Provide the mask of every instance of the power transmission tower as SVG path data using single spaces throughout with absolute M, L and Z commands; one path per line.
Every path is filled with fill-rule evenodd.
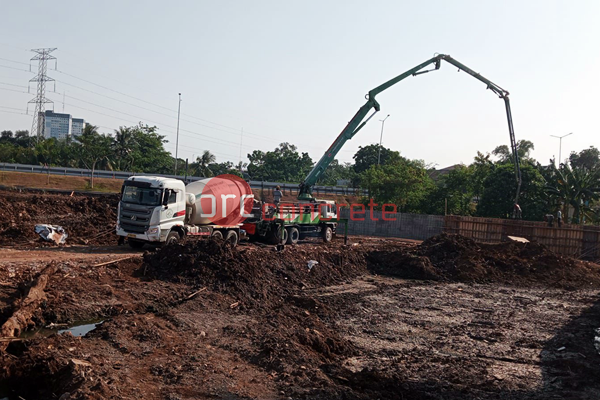
M 55 70 L 56 68 L 56 58 L 50 54 L 57 48 L 40 48 L 30 50 L 37 54 L 31 58 L 31 61 L 38 61 L 38 74 L 28 82 L 37 82 L 37 93 L 36 97 L 28 102 L 28 104 L 35 103 L 35 113 L 34 111 L 31 133 L 31 137 L 40 139 L 44 131 L 44 117 L 45 105 L 53 102 L 45 97 L 46 82 L 56 82 L 53 78 L 47 76 L 47 62 L 50 60 L 55 60 Z

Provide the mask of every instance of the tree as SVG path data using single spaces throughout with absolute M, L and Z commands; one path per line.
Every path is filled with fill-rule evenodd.
M 600 170 L 588 170 L 585 166 L 580 166 L 573 168 L 567 164 L 561 164 L 559 168 L 554 168 L 554 174 L 546 186 L 546 190 L 549 196 L 552 196 L 557 202 L 557 207 L 570 205 L 574 209 L 573 219 L 573 223 L 584 223 L 586 214 L 593 214 L 593 202 L 600 198 Z M 567 209 L 564 207 L 563 214 L 567 216 Z
M 531 141 L 527 140 L 519 140 L 517 143 L 517 152 L 520 163 L 531 163 L 536 160 L 531 159 L 530 156 L 531 151 L 534 150 L 534 145 Z M 507 145 L 500 145 L 495 148 L 492 152 L 492 154 L 499 157 L 499 163 L 509 163 L 513 162 L 513 157 L 512 152 Z
M 120 127 L 119 129 L 114 131 L 114 137 L 111 146 L 115 163 L 116 169 L 121 171 L 131 169 L 134 160 L 133 157 L 133 152 L 137 144 L 136 143 L 133 131 L 136 128 L 126 127 Z
M 478 151 L 473 163 L 469 167 L 472 173 L 472 177 L 473 193 L 474 197 L 478 200 L 481 196 L 483 192 L 484 188 L 484 181 L 494 168 L 494 163 L 490 159 L 490 154 L 488 153 L 485 155 Z
M 477 215 L 482 217 L 501 218 L 507 218 L 512 215 L 517 185 L 515 177 L 514 168 L 513 164 L 497 164 L 484 181 L 484 189 L 477 208 Z M 544 188 L 545 184 L 544 179 L 538 170 L 533 165 L 525 164 L 521 166 L 522 183 L 519 202 L 522 209 L 522 215 L 523 219 L 532 220 L 541 220 L 546 210 L 544 202 Z
M 380 207 L 384 204 L 393 204 L 397 206 L 399 211 L 406 212 L 421 212 L 420 205 L 423 199 L 426 195 L 433 187 L 433 183 L 421 161 L 409 160 L 402 158 L 394 162 L 383 165 L 373 165 L 368 169 L 360 174 L 360 181 L 362 186 L 367 188 L 370 196 Z M 368 198 L 365 203 L 370 202 Z
M 283 142 L 275 149 L 266 153 L 259 150 L 254 151 L 248 155 L 249 162 L 247 171 L 250 178 L 254 180 L 262 180 L 299 183 L 307 176 L 313 166 L 312 160 L 307 153 L 298 153 L 296 146 L 286 142 Z
M 235 175 L 240 177 L 244 177 L 240 171 L 240 165 L 236 166 L 230 161 L 220 163 L 212 163 L 208 165 L 208 167 L 212 173 L 212 176 L 225 175 L 223 174 Z
M 1 132 L 0 133 L 0 137 L 3 139 L 9 139 L 13 138 L 13 132 L 9 130 L 5 130 Z
M 584 168 L 590 170 L 600 169 L 600 150 L 599 150 L 593 146 L 589 147 L 591 148 L 585 149 L 578 153 L 574 152 L 570 153 L 569 161 L 573 169 L 574 168 Z
M 140 123 L 139 125 L 130 127 L 133 136 L 132 143 L 133 141 L 131 156 L 132 163 L 131 170 L 135 172 L 172 173 L 174 164 L 174 159 L 166 149 L 165 151 L 164 144 L 168 142 L 164 136 L 158 134 L 156 126 L 150 126 Z
M 429 192 L 425 198 L 422 205 L 422 209 L 425 213 L 442 215 L 446 213 L 456 215 L 471 215 L 475 212 L 474 195 L 474 188 L 475 184 L 474 173 L 474 169 L 463 165 L 458 165 L 446 175 L 442 176 L 437 183 L 437 187 Z
M 100 161 L 107 160 L 112 153 L 111 150 L 111 137 L 99 134 L 97 130 L 97 127 L 90 124 L 86 124 L 81 135 L 77 137 L 79 154 L 81 162 L 85 165 L 85 167 L 91 170 L 91 179 L 90 184 L 91 188 L 94 188 L 94 173 L 97 165 Z
M 208 166 L 216 162 L 216 156 L 206 149 L 201 156 L 197 157 L 196 162 L 196 172 L 199 176 L 206 177 L 213 177 L 213 171 Z
M 348 163 L 340 164 L 337 159 L 331 162 L 328 168 L 324 171 L 319 180 L 319 183 L 323 185 L 337 185 L 339 180 L 348 181 L 350 185 L 354 186 L 357 180 L 357 175 L 354 170 L 354 165 Z
M 359 145 L 359 149 L 353 157 L 355 161 L 354 167 L 354 171 L 359 174 L 367 170 L 373 165 L 377 165 L 379 150 L 380 146 L 373 144 L 363 147 Z M 400 153 L 381 146 L 380 165 L 392 164 L 400 160 Z

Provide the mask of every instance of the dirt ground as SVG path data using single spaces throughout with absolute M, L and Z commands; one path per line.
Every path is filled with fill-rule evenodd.
M 421 243 L 352 237 L 350 244 L 309 242 L 277 252 L 271 247 L 245 243 L 234 250 L 220 242 L 192 242 L 143 253 L 116 246 L 86 245 L 54 247 L 32 245 L 3 248 L 0 263 L 0 325 L 27 306 L 28 288 L 52 265 L 40 304 L 27 321 L 29 332 L 19 339 L 2 339 L 7 348 L 0 352 L 0 397 L 32 399 L 429 399 L 600 399 L 600 356 L 593 342 L 600 323 L 600 265 L 557 256 L 537 244 L 480 245 L 462 237 L 442 235 Z M 104 321 L 84 337 L 54 333 L 40 328 L 77 325 L 91 321 Z M 319 262 L 309 269 L 309 260 Z

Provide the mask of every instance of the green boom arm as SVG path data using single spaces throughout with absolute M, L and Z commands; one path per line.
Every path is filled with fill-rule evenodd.
M 521 183 L 521 176 L 519 162 L 517 155 L 517 147 L 515 139 L 509 97 L 509 92 L 495 84 L 451 57 L 447 55 L 440 54 L 386 82 L 370 91 L 366 96 L 367 101 L 350 121 L 300 185 L 298 199 L 302 201 L 314 201 L 312 190 L 315 184 L 347 141 L 351 139 L 381 108 L 375 98 L 378 94 L 406 78 L 410 76 L 414 76 L 432 71 L 433 70 L 422 70 L 433 63 L 435 66 L 434 70 L 440 69 L 442 59 L 486 84 L 488 88 L 504 100 L 508 122 L 509 132 L 515 167 L 515 173 L 517 181 L 517 191 L 515 200 L 516 204 L 519 198 Z M 371 109 L 376 110 L 367 117 Z

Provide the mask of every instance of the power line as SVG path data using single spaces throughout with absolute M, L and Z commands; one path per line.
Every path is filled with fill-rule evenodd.
M 23 111 L 22 109 L 13 107 L 4 106 L 0 105 L 0 108 L 3 108 L 15 110 Z
M 0 110 L 0 112 L 14 114 L 23 115 L 27 115 L 29 114 L 17 112 L 12 111 Z
M 21 71 L 27 72 L 29 73 L 33 73 L 30 71 L 25 69 L 13 67 L 11 66 L 1 65 L 0 63 L 0 67 Z
M 0 82 L 0 84 L 12 86 L 24 88 L 29 88 L 26 86 L 22 85 L 18 85 L 4 82 Z
M 30 64 L 19 61 L 12 60 L 3 58 L 0 58 L 0 60 L 11 62 L 19 64 L 27 65 L 30 66 Z

